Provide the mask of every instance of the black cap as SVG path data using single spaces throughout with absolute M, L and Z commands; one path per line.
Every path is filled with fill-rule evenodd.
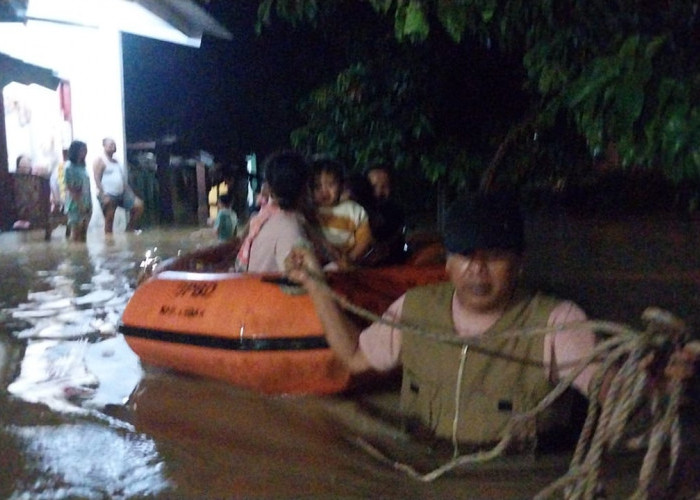
M 489 249 L 512 250 L 519 254 L 523 253 L 525 246 L 523 220 L 517 197 L 507 192 L 486 193 L 474 194 L 457 199 L 449 208 L 445 220 L 444 242 L 447 252 L 468 255 L 479 249 Z

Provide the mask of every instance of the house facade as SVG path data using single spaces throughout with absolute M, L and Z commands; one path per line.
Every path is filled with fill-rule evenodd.
M 16 157 L 21 154 L 31 155 L 37 173 L 48 175 L 62 159 L 62 153 L 75 138 L 88 144 L 88 165 L 100 153 L 102 138 L 109 136 L 115 138 L 118 150 L 115 157 L 125 165 L 125 145 L 123 63 L 121 34 L 126 32 L 174 43 L 198 47 L 204 34 L 230 40 L 231 34 L 193 1 L 184 0 L 4 0 L 0 0 L 0 80 L 3 98 L 0 102 L 5 120 L 0 126 L 0 191 L 10 189 L 8 174 L 14 173 Z M 0 223 L 4 229 L 11 211 L 11 207 L 0 206 Z M 0 192 L 0 200 L 12 198 L 7 192 Z

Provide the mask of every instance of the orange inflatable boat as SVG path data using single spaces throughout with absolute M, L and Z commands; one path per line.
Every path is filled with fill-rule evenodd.
M 352 381 L 349 373 L 330 350 L 325 340 L 322 327 L 309 297 L 303 293 L 290 293 L 289 288 L 279 276 L 244 274 L 225 272 L 193 272 L 182 268 L 207 266 L 183 266 L 176 263 L 141 283 L 125 308 L 120 328 L 132 350 L 146 363 L 196 375 L 222 380 L 235 385 L 270 394 L 326 394 L 339 392 L 348 388 Z M 395 267 L 364 269 L 329 274 L 328 281 L 332 288 L 355 304 L 379 314 L 410 287 L 445 280 L 443 265 L 405 265 Z

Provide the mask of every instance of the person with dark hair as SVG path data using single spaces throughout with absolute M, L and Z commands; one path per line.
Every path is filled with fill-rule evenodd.
M 212 225 L 219 241 L 227 241 L 232 239 L 235 235 L 238 219 L 237 214 L 231 209 L 233 200 L 230 192 L 219 196 L 217 203 L 217 214 Z
M 292 151 L 282 151 L 269 156 L 263 164 L 264 178 L 270 188 L 270 200 L 249 221 L 247 234 L 243 240 L 236 259 L 235 269 L 239 272 L 281 272 L 284 268 L 284 261 L 291 248 L 301 240 L 306 240 L 307 236 L 304 227 L 305 221 L 300 209 L 307 187 L 308 168 L 305 159 L 299 154 Z
M 312 183 L 313 197 L 318 222 L 324 237 L 330 244 L 333 250 L 333 260 L 341 269 L 358 261 L 366 253 L 372 242 L 372 236 L 367 212 L 363 206 L 351 199 L 341 200 L 341 195 L 343 191 L 343 166 L 339 161 L 323 158 L 312 161 Z
M 387 265 L 401 263 L 405 258 L 405 217 L 403 209 L 392 199 L 392 173 L 390 167 L 384 164 L 375 164 L 366 169 L 364 173 L 373 190 L 373 203 L 368 209 L 370 217 L 370 227 L 374 240 L 372 251 L 365 256 L 364 263 L 368 265 Z
M 414 430 L 427 431 L 432 437 L 483 447 L 499 440 L 512 416 L 532 409 L 564 377 L 570 373 L 576 361 L 592 352 L 595 342 L 594 332 L 584 329 L 566 328 L 566 324 L 586 320 L 586 314 L 574 303 L 528 290 L 519 281 L 525 245 L 522 219 L 517 202 L 506 196 L 488 194 L 457 200 L 447 213 L 444 240 L 447 255 L 445 267 L 449 281 L 412 289 L 395 301 L 384 314 L 384 322 L 376 322 L 361 331 L 325 291 L 320 267 L 312 254 L 303 248 L 294 248 L 286 262 L 288 277 L 304 286 L 311 297 L 323 326 L 329 345 L 353 373 L 372 371 L 386 372 L 402 366 L 401 408 Z M 541 336 L 503 337 L 502 332 L 545 327 L 559 328 L 556 332 Z M 590 366 L 573 381 L 574 388 L 586 395 L 594 367 Z M 538 419 L 537 432 L 545 434 L 564 419 L 560 417 Z M 478 341 L 478 349 L 468 349 L 469 340 Z M 404 324 L 421 329 L 402 330 Z M 437 340 L 435 335 L 445 336 L 446 343 Z
M 387 165 L 382 163 L 378 163 L 367 167 L 364 171 L 365 176 L 372 186 L 373 190 L 374 198 L 378 200 L 387 200 L 390 198 L 392 191 L 392 169 Z
M 70 144 L 67 155 L 68 159 L 64 171 L 64 180 L 66 191 L 66 201 L 63 209 L 67 215 L 67 222 L 71 240 L 82 242 L 86 241 L 87 228 L 92 214 L 92 203 L 90 181 L 87 171 L 85 161 L 87 153 L 87 146 L 84 142 L 76 140 Z
M 31 159 L 28 155 L 22 154 L 16 158 L 16 168 L 15 173 L 20 174 L 27 174 L 27 175 L 31 174 L 33 169 Z
M 364 175 L 356 173 L 347 176 L 343 184 L 343 192 L 341 195 L 341 201 L 352 200 L 361 205 L 368 213 L 374 204 L 374 196 L 372 186 Z

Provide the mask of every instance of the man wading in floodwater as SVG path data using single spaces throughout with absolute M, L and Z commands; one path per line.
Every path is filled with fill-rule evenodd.
M 428 332 L 451 332 L 462 339 L 478 339 L 480 347 L 506 356 L 493 356 L 457 343 L 440 342 L 381 323 L 374 323 L 361 331 L 324 290 L 324 284 L 317 281 L 322 272 L 312 252 L 304 248 L 293 249 L 286 261 L 288 277 L 303 285 L 310 295 L 324 327 L 329 345 L 354 374 L 373 370 L 385 372 L 402 365 L 401 409 L 416 430 L 427 431 L 436 438 L 482 447 L 495 443 L 501 438 L 512 415 L 530 410 L 569 373 L 577 361 L 592 352 L 595 342 L 593 331 L 564 329 L 556 333 L 515 338 L 495 338 L 499 333 L 530 328 L 555 327 L 586 320 L 586 315 L 576 304 L 526 290 L 519 284 L 524 246 L 523 220 L 516 200 L 504 194 L 480 194 L 456 201 L 447 213 L 444 243 L 447 251 L 446 270 L 450 282 L 413 288 L 393 303 L 384 314 L 384 319 L 418 326 Z M 554 410 L 537 418 L 536 426 L 527 433 L 527 444 L 561 424 L 562 414 Z M 575 379 L 573 386 L 585 396 L 595 367 L 590 366 Z
M 110 236 L 113 232 L 113 226 L 116 209 L 120 207 L 124 208 L 129 215 L 126 230 L 133 231 L 144 210 L 143 201 L 134 193 L 127 180 L 127 176 L 122 166 L 114 157 L 116 150 L 116 142 L 110 138 L 105 138 L 102 143 L 104 152 L 94 161 L 93 170 L 95 182 L 98 192 L 97 196 L 105 219 L 105 234 Z

